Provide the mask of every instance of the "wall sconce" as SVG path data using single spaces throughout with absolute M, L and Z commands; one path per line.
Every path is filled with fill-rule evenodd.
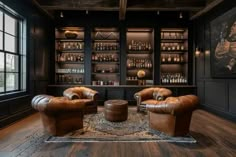
M 201 50 L 200 48 L 196 47 L 195 52 L 195 56 L 198 57 L 202 51 Z
M 64 16 L 63 12 L 60 12 L 60 17 L 63 18 Z
M 210 54 L 210 50 L 205 50 L 205 55 L 209 56 Z

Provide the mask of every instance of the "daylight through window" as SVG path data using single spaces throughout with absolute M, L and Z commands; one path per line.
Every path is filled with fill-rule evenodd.
M 2 4 L 0 4 L 0 94 L 9 93 L 19 91 L 25 91 L 26 89 L 26 33 L 26 29 L 24 24 L 24 20 L 16 14 L 16 13 L 6 6 Z

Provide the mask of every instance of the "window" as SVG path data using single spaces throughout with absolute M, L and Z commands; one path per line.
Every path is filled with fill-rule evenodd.
M 25 21 L 13 11 L 11 9 L 4 5 L 0 2 L 0 94 L 5 94 L 13 92 L 21 91 L 25 91 L 26 89 L 26 34 Z

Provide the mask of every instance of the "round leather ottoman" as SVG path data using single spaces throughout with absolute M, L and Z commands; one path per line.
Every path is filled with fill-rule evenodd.
M 106 120 L 114 122 L 118 122 L 127 120 L 128 114 L 128 102 L 125 100 L 107 100 L 109 101 L 105 101 L 104 105 L 105 109 L 104 111 L 105 117 Z

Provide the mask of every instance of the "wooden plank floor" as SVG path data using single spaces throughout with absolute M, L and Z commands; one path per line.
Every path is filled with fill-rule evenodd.
M 47 136 L 42 133 L 41 134 L 36 130 L 42 129 L 42 127 L 39 114 L 34 114 L 12 125 L 0 130 L 0 157 L 13 157 L 17 156 L 22 157 L 150 157 L 159 157 L 157 156 L 166 157 L 170 156 L 173 157 L 197 156 L 196 157 L 236 157 L 236 124 L 221 118 L 202 110 L 196 110 L 193 115 L 191 126 L 191 135 L 198 141 L 196 144 L 170 143 L 161 142 L 161 143 L 150 142 L 146 143 L 145 142 L 139 143 L 111 143 L 107 142 L 91 143 L 45 143 L 43 138 L 36 138 L 38 137 Z

